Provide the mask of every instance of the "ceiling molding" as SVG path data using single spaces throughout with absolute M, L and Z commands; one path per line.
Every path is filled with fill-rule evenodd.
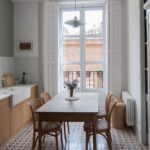
M 10 0 L 13 2 L 42 2 L 44 0 Z
M 47 1 L 61 3 L 69 3 L 67 4 L 74 2 L 74 0 L 68 0 L 70 1 L 66 0 L 10 0 L 13 2 L 40 2 Z M 82 3 L 86 4 L 84 3 L 90 3 L 88 4 L 93 3 L 97 3 L 104 4 L 106 0 L 77 0 L 78 5 L 79 4 L 84 4 Z
M 100 5 L 104 5 L 106 1 L 107 0 L 77 0 L 77 6 L 82 5 L 94 5 L 92 4 L 98 5 L 96 4 Z M 68 0 L 70 1 L 64 0 L 54 0 L 56 1 L 57 1 L 58 5 L 62 6 L 66 5 L 67 6 L 74 4 L 74 0 Z M 53 1 L 53 0 L 49 0 L 52 1 Z

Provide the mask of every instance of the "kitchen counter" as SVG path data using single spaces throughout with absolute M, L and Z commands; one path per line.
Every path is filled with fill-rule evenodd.
M 11 96 L 12 95 L 8 94 L 0 93 L 0 101 Z
M 23 127 L 29 122 L 31 121 L 32 116 L 31 111 L 29 105 L 30 100 L 33 98 L 39 97 L 38 96 L 38 85 L 34 84 L 28 84 L 24 85 L 17 85 L 9 87 L 4 88 L 0 88 L 0 135 L 1 133 L 0 140 L 0 148 L 1 150 L 1 145 L 3 145 L 8 139 L 14 135 Z
M 0 101 L 8 97 L 10 97 L 11 101 L 10 100 L 10 105 L 13 107 L 24 100 L 30 97 L 31 95 L 31 88 L 37 85 L 35 84 L 27 84 L 23 85 L 22 84 L 18 85 L 15 85 L 10 87 L 0 88 Z

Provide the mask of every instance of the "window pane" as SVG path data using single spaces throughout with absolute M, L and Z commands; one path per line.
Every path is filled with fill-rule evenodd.
M 77 62 L 78 61 L 79 63 L 80 57 L 80 43 L 79 39 L 75 39 L 71 38 L 73 39 L 64 39 L 64 46 L 63 44 L 64 48 L 63 46 L 64 52 L 64 61 L 66 62 L 70 61 L 73 62 Z
M 103 25 L 103 11 L 101 10 L 87 10 L 89 11 L 85 11 L 85 24 L 86 22 L 85 27 L 85 34 L 87 35 L 91 35 L 95 34 L 93 35 L 98 35 L 102 37 Z
M 64 70 L 63 71 L 64 77 L 64 81 L 71 81 L 75 79 L 77 79 L 79 82 L 79 86 L 78 86 L 80 89 L 80 65 L 78 64 L 66 64 L 68 65 L 64 65 Z
M 69 20 L 73 20 L 75 16 L 75 11 L 66 11 L 68 12 L 63 12 L 62 19 L 63 23 L 62 21 L 63 24 L 62 26 L 63 28 L 63 34 L 66 35 L 79 35 L 80 30 L 79 26 L 78 28 L 71 27 L 70 25 L 65 24 L 65 22 Z M 78 19 L 80 19 L 79 12 L 80 11 L 76 11 L 76 15 Z
M 85 58 L 86 62 L 97 61 L 103 61 L 104 56 L 103 51 L 103 40 L 99 38 L 87 38 L 85 41 Z
M 79 79 L 80 77 L 80 65 L 78 64 L 66 64 L 68 65 L 64 65 L 64 76 L 65 74 L 64 78 L 65 76 L 65 81 L 71 81 L 75 79 Z
M 86 67 L 86 75 L 85 73 L 86 77 L 86 79 L 85 83 L 86 81 L 85 85 L 86 83 L 86 88 L 103 88 L 103 71 L 104 73 L 103 67 L 104 69 L 103 64 L 87 64 Z

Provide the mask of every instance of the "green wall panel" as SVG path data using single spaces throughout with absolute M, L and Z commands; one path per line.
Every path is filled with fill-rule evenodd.
M 13 33 L 14 29 L 14 25 L 13 20 L 14 20 L 13 13 L 13 3 L 9 0 L 0 0 L 0 56 L 4 56 L 11 57 L 14 55 L 13 49 L 14 49 L 13 43 L 14 41 L 14 37 Z

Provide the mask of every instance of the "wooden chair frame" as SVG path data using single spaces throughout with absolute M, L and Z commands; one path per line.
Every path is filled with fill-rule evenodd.
M 109 149 L 112 150 L 112 142 L 110 128 L 111 130 L 111 115 L 114 108 L 118 101 L 115 97 L 111 97 L 110 100 L 110 102 L 108 106 L 108 113 L 106 117 L 107 118 L 97 119 L 97 126 L 96 133 L 99 134 L 100 134 L 106 139 Z M 86 133 L 86 150 L 88 150 L 88 144 L 90 137 L 93 134 L 92 123 L 90 122 L 86 123 L 85 122 L 84 129 Z M 103 126 L 100 125 L 104 124 L 103 125 Z
M 41 98 L 43 102 L 44 103 L 49 102 L 47 101 L 51 100 L 52 97 L 51 96 L 48 92 L 42 92 L 40 95 Z M 66 128 L 66 123 L 67 125 L 68 135 L 70 133 L 69 124 L 69 122 L 65 122 L 63 123 L 64 127 L 64 133 L 65 141 L 67 141 Z
M 55 123 L 47 122 L 43 122 L 42 125 L 42 129 L 43 143 L 45 139 L 45 136 L 46 134 L 52 136 L 54 136 L 56 140 L 56 148 L 57 150 L 59 149 L 58 146 L 58 137 L 60 134 L 62 148 L 63 148 L 63 144 L 62 131 L 61 124 L 57 123 L 53 122 Z M 38 133 L 38 124 L 37 126 L 38 120 L 38 114 L 35 113 L 36 110 L 41 106 L 42 106 L 42 103 L 40 99 L 39 98 L 36 98 L 32 99 L 29 103 L 29 105 L 31 110 L 33 122 L 33 133 L 32 146 L 32 150 L 35 148 L 38 137 L 38 134 L 36 137 L 36 133 Z
M 105 104 L 105 108 L 99 108 L 98 113 L 96 116 L 98 120 L 99 119 L 106 118 L 108 113 L 108 109 L 111 98 L 113 96 L 113 92 L 111 91 L 109 91 L 106 97 Z

